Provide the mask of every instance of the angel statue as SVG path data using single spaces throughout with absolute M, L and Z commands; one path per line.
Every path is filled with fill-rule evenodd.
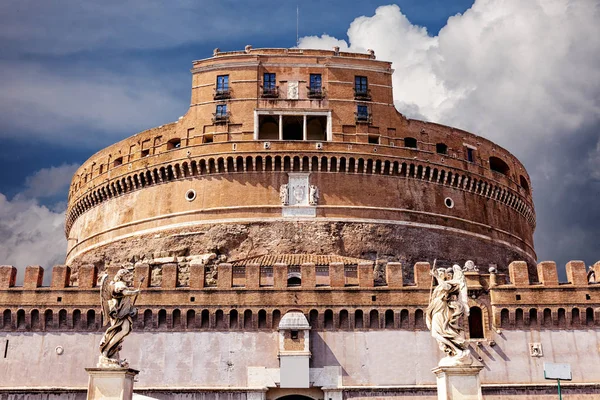
M 101 277 L 100 292 L 103 318 L 104 322 L 109 321 L 110 325 L 102 337 L 100 344 L 100 353 L 98 367 L 122 367 L 127 368 L 129 365 L 127 360 L 119 360 L 119 351 L 122 347 L 122 343 L 124 339 L 132 330 L 132 318 L 137 314 L 137 310 L 134 305 L 140 290 L 129 287 L 127 278 L 132 273 L 126 269 L 120 269 L 111 281 L 106 273 Z
M 437 284 L 431 295 L 430 302 L 426 311 L 426 324 L 432 335 L 438 342 L 440 348 L 447 356 L 440 361 L 439 366 L 471 365 L 473 361 L 464 336 L 463 330 L 459 325 L 459 320 L 463 315 L 468 317 L 469 311 L 466 280 L 463 271 L 459 265 L 455 265 L 451 268 L 430 271 Z

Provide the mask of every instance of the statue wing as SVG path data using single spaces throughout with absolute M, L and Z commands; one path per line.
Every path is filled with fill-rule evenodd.
M 109 307 L 108 302 L 111 298 L 110 287 L 109 288 L 110 282 L 108 278 L 108 274 L 104 273 L 101 278 L 100 287 L 100 299 L 102 311 L 103 319 L 103 325 L 107 325 L 110 320 L 109 313 Z
M 468 290 L 467 285 L 466 278 L 462 269 L 457 264 L 453 268 L 454 274 L 453 278 L 458 284 L 459 290 L 459 294 L 458 299 L 462 304 L 465 311 L 465 315 L 467 316 L 469 315 L 468 294 Z

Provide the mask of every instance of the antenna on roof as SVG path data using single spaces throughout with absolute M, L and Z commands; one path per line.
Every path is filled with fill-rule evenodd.
M 299 44 L 299 37 L 298 33 L 299 21 L 299 7 L 297 4 L 297 15 L 296 38 L 296 45 L 298 48 Z

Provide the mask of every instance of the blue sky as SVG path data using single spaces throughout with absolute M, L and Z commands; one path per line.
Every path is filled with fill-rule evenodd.
M 588 265 L 600 259 L 600 139 L 600 55 L 599 4 L 593 0 L 532 0 L 527 2 L 502 0 L 454 1 L 434 0 L 386 2 L 372 1 L 250 1 L 105 1 L 101 2 L 4 0 L 0 5 L 0 140 L 0 262 L 23 267 L 28 264 L 51 265 L 63 261 L 65 244 L 61 225 L 69 179 L 76 167 L 99 149 L 142 130 L 176 120 L 189 106 L 192 60 L 209 57 L 215 47 L 225 50 L 243 49 L 248 43 L 255 47 L 293 47 L 296 43 L 296 5 L 300 6 L 300 46 L 330 48 L 336 44 L 358 51 L 374 48 L 379 59 L 393 60 L 396 108 L 407 115 L 460 127 L 496 141 L 522 160 L 531 174 L 538 221 L 536 247 L 540 260 L 556 260 L 560 265 L 571 259 L 583 259 Z

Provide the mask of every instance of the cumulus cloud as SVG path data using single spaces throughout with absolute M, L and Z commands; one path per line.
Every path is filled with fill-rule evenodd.
M 464 13 L 451 17 L 437 36 L 430 36 L 425 28 L 413 25 L 396 5 L 378 7 L 374 16 L 355 18 L 348 30 L 349 48 L 356 51 L 375 50 L 377 58 L 394 62 L 394 94 L 397 108 L 409 116 L 423 116 L 431 120 L 464 128 L 487 137 L 507 147 L 517 139 L 524 150 L 531 150 L 537 140 L 566 135 L 599 118 L 600 68 L 600 28 L 596 22 L 600 16 L 598 2 L 561 0 L 511 1 L 478 0 Z M 300 39 L 300 47 L 330 47 L 339 40 L 325 35 L 320 38 L 310 37 Z
M 57 167 L 53 166 L 48 168 L 43 168 L 26 178 L 25 184 L 26 188 L 23 194 L 24 196 L 37 198 L 44 197 L 50 197 L 65 193 L 76 170 L 79 166 L 79 164 L 63 164 Z
M 55 212 L 40 204 L 34 199 L 28 199 L 18 196 L 10 200 L 0 193 L 0 262 L 4 265 L 12 265 L 18 268 L 19 281 L 22 282 L 25 267 L 29 265 L 42 265 L 48 272 L 53 265 L 64 263 L 67 244 L 64 233 L 64 212 Z
M 600 235 L 600 210 L 597 199 L 600 172 L 600 67 L 600 3 L 592 0 L 476 0 L 471 8 L 450 18 L 436 36 L 429 34 L 426 29 L 411 23 L 396 5 L 378 7 L 373 16 L 358 17 L 351 23 L 347 32 L 348 42 L 327 35 L 300 39 L 300 47 L 330 48 L 334 45 L 360 52 L 373 48 L 378 59 L 392 61 L 395 107 L 408 117 L 429 120 L 465 129 L 490 139 L 511 151 L 523 161 L 532 178 L 534 198 L 537 206 L 536 248 L 540 257 L 563 263 L 570 258 L 582 258 L 591 263 L 600 258 L 595 241 Z

